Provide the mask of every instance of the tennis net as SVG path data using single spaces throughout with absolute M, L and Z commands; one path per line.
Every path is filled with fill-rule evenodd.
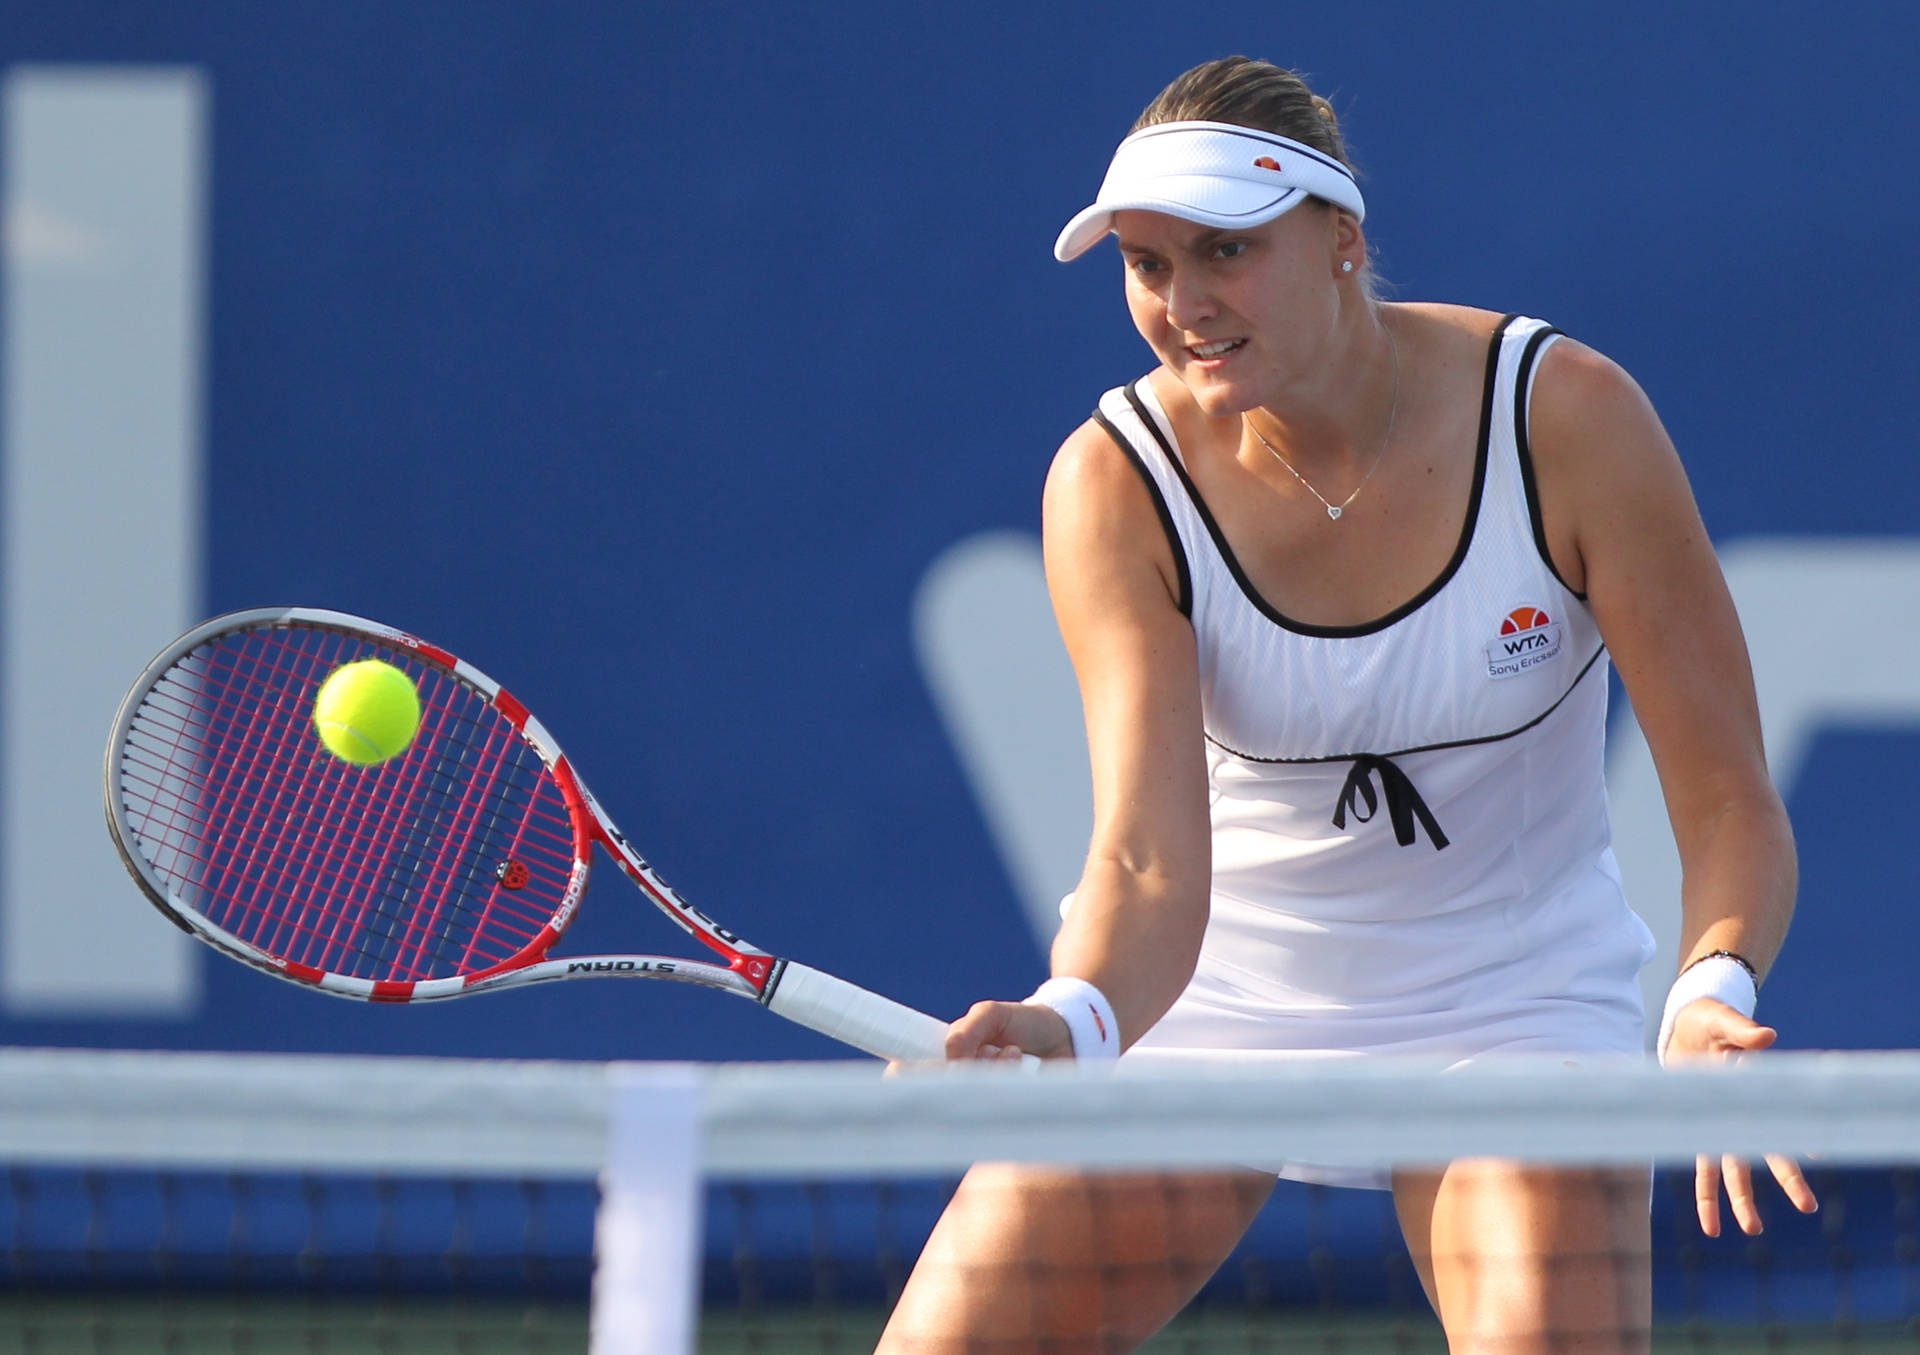
M 597 1355 L 869 1351 L 960 1174 L 973 1162 L 1033 1162 L 1084 1173 L 1086 1228 L 1112 1243 L 1090 1289 L 1121 1297 L 1160 1282 L 1195 1290 L 1191 1304 L 1145 1348 L 1152 1352 L 1443 1352 L 1446 1347 L 1385 1193 L 1282 1183 L 1223 1264 L 1181 1252 L 1190 1172 L 1274 1158 L 1377 1166 L 1485 1156 L 1597 1168 L 1663 1163 L 1653 1182 L 1651 1343 L 1656 1351 L 1860 1350 L 1920 1345 L 1920 1055 L 1775 1055 L 1738 1070 L 1687 1072 L 1522 1061 L 1457 1069 L 1375 1060 L 1177 1072 L 968 1066 L 881 1077 L 875 1064 L 668 1066 L 16 1050 L 0 1052 L 0 1352 L 595 1351 Z M 1692 1156 L 1699 1150 L 1802 1153 L 1823 1208 L 1804 1218 L 1763 1183 L 1764 1235 L 1704 1238 L 1694 1218 Z M 1013 1317 L 993 1351 L 1102 1349 L 1017 1324 L 1036 1290 L 1088 1283 L 1065 1254 L 1022 1283 L 984 1267 L 967 1284 L 1000 1286 Z M 1544 1350 L 1579 1346 L 1570 1333 L 1548 1333 Z M 1624 1273 L 1647 1262 L 1629 1255 L 1603 1259 Z M 1107 1188 L 1151 1179 L 1130 1197 Z

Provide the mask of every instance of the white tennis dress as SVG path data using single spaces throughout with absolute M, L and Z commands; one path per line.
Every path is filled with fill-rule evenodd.
M 1198 648 L 1211 801 L 1213 872 L 1210 917 L 1194 978 L 1174 1007 L 1129 1053 L 1128 1060 L 1413 1054 L 1461 1057 L 1511 1051 L 1638 1055 L 1644 1046 L 1637 972 L 1654 954 L 1652 935 L 1627 905 L 1612 852 L 1602 769 L 1609 661 L 1584 597 L 1566 587 L 1548 561 L 1527 445 L 1527 406 L 1537 357 L 1559 334 L 1540 321 L 1506 317 L 1491 339 L 1471 503 L 1453 559 L 1420 594 L 1378 622 L 1352 627 L 1311 626 L 1283 616 L 1255 593 L 1186 472 L 1169 422 L 1146 379 L 1103 396 L 1097 418 L 1138 466 L 1167 526 Z M 1377 1174 L 1286 1163 L 1280 1174 L 1347 1184 L 1383 1185 Z

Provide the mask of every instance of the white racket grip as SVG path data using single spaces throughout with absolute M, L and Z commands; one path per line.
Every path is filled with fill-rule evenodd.
M 944 1061 L 947 1023 L 828 974 L 788 960 L 766 1007 L 774 1013 L 880 1058 L 910 1061 Z

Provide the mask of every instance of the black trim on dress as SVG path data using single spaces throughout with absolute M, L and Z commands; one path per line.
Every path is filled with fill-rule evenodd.
M 1563 693 L 1539 714 L 1520 725 L 1504 732 L 1410 747 L 1383 754 L 1356 752 L 1295 758 L 1258 756 L 1242 752 L 1225 744 L 1209 733 L 1202 733 L 1206 741 L 1236 758 L 1255 763 L 1298 765 L 1352 761 L 1370 757 L 1386 757 L 1393 758 L 1502 741 L 1522 734 L 1544 721 L 1570 696 L 1606 651 L 1603 643 L 1598 646 Z
M 1436 851 L 1444 849 L 1450 842 L 1412 781 L 1394 759 L 1415 754 L 1496 742 L 1515 737 L 1541 723 L 1569 697 L 1606 651 L 1602 643 L 1559 697 L 1536 717 L 1504 733 L 1412 747 L 1383 755 L 1369 752 L 1301 758 L 1265 758 L 1238 752 L 1203 731 L 1206 741 L 1234 756 L 1250 762 L 1273 764 L 1305 764 L 1350 761 L 1353 765 L 1337 799 L 1331 822 L 1344 830 L 1349 811 L 1359 823 L 1370 820 L 1378 806 L 1371 779 L 1377 774 L 1398 845 L 1409 846 L 1416 840 L 1415 823 L 1425 829 Z
M 1584 604 L 1588 595 L 1571 587 L 1560 573 L 1550 554 L 1544 528 L 1543 512 L 1531 455 L 1529 428 L 1529 408 L 1533 367 L 1541 350 L 1549 339 L 1562 335 L 1562 331 L 1547 326 L 1537 332 L 1528 342 L 1516 372 L 1514 426 L 1520 471 L 1533 538 L 1540 558 L 1554 579 Z
M 1485 487 L 1499 359 L 1505 334 L 1517 316 L 1509 313 L 1496 324 L 1489 345 L 1473 477 L 1466 514 L 1454 553 L 1438 575 L 1414 597 L 1376 620 L 1348 626 L 1317 625 L 1292 619 L 1271 605 L 1253 586 L 1175 450 L 1146 407 L 1137 390 L 1144 377 L 1126 387 L 1125 397 L 1162 449 L 1207 528 L 1221 558 L 1248 601 L 1268 620 L 1294 633 L 1327 638 L 1354 638 L 1378 632 L 1404 619 L 1434 597 L 1457 573 L 1471 548 Z
M 1485 493 L 1498 376 L 1505 340 L 1518 315 L 1502 316 L 1490 336 L 1470 500 L 1454 554 L 1439 575 L 1413 598 L 1377 620 L 1353 626 L 1316 626 L 1289 618 L 1270 605 L 1252 586 L 1170 439 L 1147 406 L 1139 390 L 1143 377 L 1125 387 L 1124 396 L 1142 425 L 1156 441 L 1206 527 L 1220 557 L 1250 603 L 1273 623 L 1298 634 L 1335 638 L 1359 637 L 1382 630 L 1418 610 L 1452 579 L 1469 554 Z M 1343 830 L 1350 813 L 1357 823 L 1369 821 L 1384 801 L 1398 844 L 1410 847 L 1422 828 L 1437 851 L 1450 841 L 1396 758 L 1507 740 L 1534 728 L 1559 708 L 1594 668 L 1606 651 L 1602 642 L 1559 696 L 1531 720 L 1501 733 L 1416 746 L 1385 753 L 1367 751 L 1299 758 L 1262 757 L 1241 752 L 1203 731 L 1207 743 L 1236 758 L 1263 764 L 1310 764 L 1348 762 L 1352 765 L 1333 810 L 1332 823 Z M 1530 336 L 1516 366 L 1513 414 L 1520 471 L 1533 535 L 1543 563 L 1562 586 L 1567 587 L 1547 553 L 1527 439 L 1527 394 L 1533 365 L 1546 341 L 1560 331 L 1545 327 Z M 1181 575 L 1182 611 L 1191 617 L 1191 584 L 1186 557 L 1165 499 L 1138 451 L 1102 413 L 1094 416 L 1132 461 L 1147 484 L 1174 550 Z
M 1189 563 L 1175 523 L 1157 482 L 1137 450 L 1100 409 L 1096 409 L 1091 416 L 1127 457 L 1145 484 L 1172 551 L 1178 578 L 1179 594 L 1177 602 L 1178 610 L 1191 621 L 1193 594 Z

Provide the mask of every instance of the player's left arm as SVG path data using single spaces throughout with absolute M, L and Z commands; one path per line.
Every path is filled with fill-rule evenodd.
M 1592 350 L 1563 338 L 1544 354 L 1531 401 L 1530 438 L 1554 563 L 1568 583 L 1585 592 L 1653 754 L 1683 864 L 1682 966 L 1717 949 L 1747 957 L 1763 979 L 1778 952 L 1793 911 L 1797 874 L 1791 827 L 1767 772 L 1750 662 L 1737 616 L 1676 451 L 1643 391 L 1619 366 Z
M 1585 592 L 1654 758 L 1683 867 L 1680 969 L 1719 950 L 1740 955 L 1764 978 L 1781 948 L 1794 908 L 1798 868 L 1789 820 L 1767 771 L 1752 672 L 1741 626 L 1676 450 L 1643 390 L 1621 367 L 1591 349 L 1562 338 L 1543 355 L 1532 395 L 1529 430 L 1550 555 L 1568 585 Z M 1771 1046 L 1777 1034 L 1718 1001 L 1703 997 L 1681 1010 L 1668 1045 L 1669 1059 L 1725 1058 Z M 1726 1183 L 1737 1221 L 1750 1234 L 1761 1228 L 1744 1164 L 1728 1164 Z M 1718 1172 L 1703 1164 L 1699 1203 L 1703 1227 L 1718 1232 Z M 1815 1202 L 1797 1168 L 1778 1158 L 1774 1172 L 1797 1207 L 1810 1211 Z

